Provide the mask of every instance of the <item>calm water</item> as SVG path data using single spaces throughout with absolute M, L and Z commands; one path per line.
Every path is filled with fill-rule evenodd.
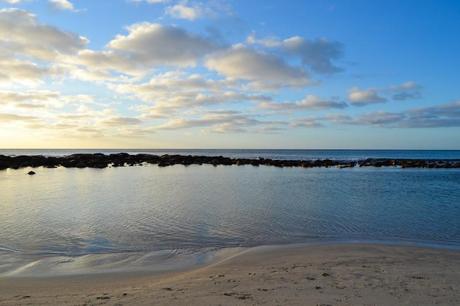
M 185 250 L 192 252 L 207 248 L 215 248 L 332 240 L 369 240 L 423 242 L 460 248 L 460 170 L 392 169 L 307 169 L 241 166 L 176 166 L 164 168 L 153 166 L 99 169 L 38 169 L 35 176 L 25 175 L 26 169 L 0 171 L 0 254 L 73 255 L 136 252 L 149 252 L 165 250 Z M 363 151 L 336 153 L 360 158 Z M 441 153 L 424 151 L 415 154 L 433 156 Z M 449 151 L 445 156 L 456 157 L 459 152 Z M 0 255 L 0 273 L 3 264 Z M 308 152 L 309 156 L 321 154 Z M 281 153 L 289 155 L 291 151 Z

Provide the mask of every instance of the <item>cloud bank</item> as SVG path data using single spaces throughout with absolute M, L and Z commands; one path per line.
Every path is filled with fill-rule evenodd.
M 223 41 L 205 31 L 199 32 L 165 22 L 138 22 L 121 29 L 98 48 L 92 47 L 88 37 L 41 22 L 35 14 L 16 8 L 8 8 L 0 11 L 0 126 L 5 130 L 40 131 L 48 137 L 94 137 L 100 139 L 148 137 L 165 133 L 203 133 L 216 134 L 267 133 L 287 133 L 294 130 L 349 126 L 359 126 L 383 128 L 419 128 L 460 127 L 460 102 L 439 103 L 428 106 L 415 104 L 423 99 L 425 87 L 412 80 L 379 86 L 347 86 L 340 96 L 333 96 L 323 89 L 331 80 L 348 72 L 343 64 L 346 49 L 344 44 L 333 39 L 293 36 L 282 39 L 275 37 L 258 38 L 253 31 L 240 41 Z M 168 17 L 183 19 L 188 23 L 226 11 L 226 7 L 206 6 L 202 2 L 147 0 L 148 4 L 162 5 Z M 60 10 L 77 11 L 72 2 L 65 0 L 49 0 L 53 7 Z M 73 85 L 90 90 L 77 94 L 73 92 Z M 397 105 L 406 109 L 387 109 L 388 105 Z M 7 0 L 8 4 L 17 5 L 20 0 Z

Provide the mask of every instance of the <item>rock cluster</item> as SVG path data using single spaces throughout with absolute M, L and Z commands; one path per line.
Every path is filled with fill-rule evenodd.
M 0 170 L 9 169 L 16 169 L 28 167 L 38 167 L 53 168 L 62 166 L 68 168 L 98 168 L 132 166 L 146 164 L 155 164 L 161 167 L 176 165 L 200 165 L 205 164 L 217 166 L 218 165 L 240 165 L 286 167 L 300 167 L 305 168 L 326 167 L 350 168 L 355 166 L 364 167 L 390 167 L 413 168 L 460 168 L 460 160 L 435 160 L 413 159 L 368 159 L 355 161 L 351 160 L 332 160 L 328 159 L 308 160 L 278 160 L 263 158 L 252 159 L 242 158 L 232 158 L 220 156 L 165 155 L 160 156 L 151 154 L 129 154 L 125 153 L 109 154 L 95 153 L 97 154 L 74 154 L 66 156 L 44 156 L 40 155 L 28 156 L 10 156 L 0 155 Z
M 413 168 L 460 168 L 460 160 L 449 160 L 419 159 L 366 159 L 358 162 L 360 167 L 390 167 Z

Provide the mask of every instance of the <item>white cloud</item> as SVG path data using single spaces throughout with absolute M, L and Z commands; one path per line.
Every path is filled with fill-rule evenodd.
M 0 55 L 0 84 L 8 85 L 13 84 L 34 85 L 40 82 L 49 72 L 48 68 L 41 67 L 37 65 L 32 62 L 13 59 L 7 57 L 3 59 Z
M 60 10 L 76 11 L 74 7 L 73 3 L 68 0 L 49 0 L 49 2 L 52 6 L 54 8 Z
M 0 9 L 0 121 L 9 125 L 22 125 L 57 134 L 121 137 L 142 137 L 160 130 L 173 130 L 199 128 L 217 133 L 250 132 L 273 132 L 292 127 L 319 127 L 325 122 L 343 124 L 394 127 L 460 126 L 459 103 L 394 113 L 382 111 L 355 116 L 341 115 L 298 119 L 288 113 L 314 110 L 345 109 L 349 104 L 337 98 L 325 99 L 311 94 L 297 100 L 275 101 L 277 91 L 287 88 L 301 89 L 312 84 L 308 71 L 326 74 L 341 71 L 335 64 L 342 56 L 342 44 L 321 39 L 310 40 L 296 36 L 282 40 L 271 37 L 259 40 L 253 34 L 247 38 L 246 45 L 223 46 L 209 37 L 193 33 L 181 28 L 154 23 L 139 23 L 129 26 L 125 32 L 116 36 L 99 50 L 89 49 L 87 39 L 76 34 L 39 22 L 36 16 L 26 11 L 15 9 Z M 407 100 L 421 97 L 421 86 L 411 80 L 399 85 L 368 89 L 352 88 L 347 96 L 351 105 L 364 105 L 385 102 L 389 100 Z M 68 95 L 60 92 L 42 89 L 36 85 L 53 81 L 52 88 L 58 88 L 57 76 L 64 83 L 69 77 L 87 80 L 98 80 L 108 91 L 103 93 L 103 102 L 89 95 Z M 182 12 L 190 21 L 210 14 L 200 2 L 174 2 L 200 10 L 192 13 Z M 53 3 L 62 3 L 63 9 L 76 10 L 70 1 L 54 0 Z M 209 111 L 224 106 L 227 111 Z M 280 96 L 284 97 L 284 91 L 280 91 Z M 35 85 L 33 89 L 24 86 Z
M 250 45 L 261 45 L 265 47 L 272 48 L 278 47 L 282 46 L 282 41 L 275 37 L 270 37 L 262 39 L 255 38 L 257 37 L 253 31 L 246 39 L 246 43 Z
M 37 20 L 36 16 L 26 11 L 17 9 L 2 9 L 0 12 L 0 43 L 4 54 L 9 53 L 15 55 L 21 55 L 42 60 L 49 60 L 54 59 L 61 54 L 73 54 L 84 47 L 89 43 L 87 39 L 72 33 L 63 31 L 55 27 L 41 24 Z
M 76 57 L 71 57 L 67 59 L 70 65 L 66 70 L 78 78 L 89 80 L 110 80 L 112 77 L 111 73 L 114 72 L 131 75 L 135 75 L 145 73 L 145 71 L 152 68 L 151 66 L 142 65 L 142 61 L 138 60 L 132 60 L 128 57 L 111 50 L 105 51 L 95 51 L 87 49 L 80 51 Z M 78 69 L 75 68 L 71 65 L 77 65 Z
M 39 23 L 35 15 L 23 10 L 15 9 L 0 9 L 0 83 L 7 84 L 15 83 L 24 84 L 34 84 L 41 81 L 45 77 L 56 73 L 52 67 L 55 65 L 58 58 L 64 55 L 72 55 L 84 48 L 88 41 L 87 39 L 70 32 L 63 31 L 55 27 Z
M 139 23 L 128 27 L 128 34 L 124 35 L 118 35 L 107 44 L 106 50 L 101 51 L 85 50 L 80 51 L 77 57 L 68 58 L 68 64 L 75 65 L 83 70 L 78 71 L 78 76 L 82 76 L 87 79 L 100 79 L 109 78 L 113 72 L 118 73 L 138 76 L 148 72 L 157 67 L 181 67 L 194 66 L 199 59 L 218 48 L 212 41 L 186 31 L 180 28 L 158 24 L 146 23 Z
M 0 112 L 7 115 L 3 123 L 13 122 L 26 123 L 28 128 L 33 129 L 42 129 L 42 133 L 52 137 L 63 136 L 66 138 L 73 137 L 85 137 L 90 135 L 102 137 L 135 137 L 151 133 L 151 127 L 145 127 L 142 120 L 135 117 L 120 116 L 115 110 L 108 108 L 98 110 L 94 109 L 92 105 L 77 103 L 76 100 L 84 98 L 77 96 L 69 96 L 59 95 L 59 99 L 74 101 L 74 105 L 72 112 L 62 109 L 55 110 L 46 112 L 41 110 L 34 109 L 34 116 L 28 116 L 29 109 L 18 110 L 14 113 L 6 112 Z M 33 92 L 28 95 L 32 96 Z M 2 123 L 0 118 L 0 124 Z
M 108 44 L 108 48 L 112 50 L 128 54 L 131 61 L 141 63 L 144 65 L 162 65 L 187 66 L 195 64 L 198 59 L 216 48 L 214 44 L 203 38 L 185 31 L 179 28 L 148 23 L 141 23 L 133 25 L 128 28 L 128 35 L 119 35 Z
M 349 101 L 352 105 L 361 106 L 370 104 L 383 103 L 387 101 L 387 99 L 379 95 L 379 94 L 377 90 L 372 88 L 371 89 L 367 89 L 363 90 L 356 87 L 351 89 L 350 90 L 348 96 Z
M 139 84 L 135 83 L 120 84 L 112 88 L 118 91 L 116 92 L 134 94 L 139 98 L 146 101 L 152 100 L 165 95 L 172 95 L 186 92 L 197 93 L 220 93 L 227 89 L 233 88 L 234 83 L 224 80 L 206 79 L 205 77 L 199 74 L 189 74 L 178 71 L 172 71 L 155 75 L 147 82 Z
M 266 101 L 272 98 L 242 89 L 233 82 L 225 80 L 207 79 L 198 74 L 188 74 L 181 72 L 169 72 L 156 75 L 147 82 L 141 84 L 133 83 L 119 84 L 111 86 L 112 89 L 121 94 L 134 96 L 148 104 L 139 108 L 144 113 L 146 117 L 165 117 L 174 113 L 182 109 L 190 110 L 194 108 L 203 107 L 220 104 L 234 103 L 238 103 L 250 101 Z
M 303 87 L 310 84 L 310 80 L 305 72 L 301 68 L 290 66 L 280 58 L 266 53 L 261 53 L 243 46 L 239 45 L 231 48 L 231 49 L 220 52 L 209 57 L 206 62 L 207 68 L 216 71 L 227 78 L 250 81 L 252 86 L 258 88 L 265 89 L 270 88 L 293 87 Z
M 171 16 L 175 18 L 182 19 L 184 19 L 192 21 L 199 18 L 203 16 L 203 12 L 202 8 L 196 5 L 194 6 L 187 5 L 186 3 L 180 3 L 174 5 L 167 8 L 166 9 L 166 13 Z
M 224 1 L 214 0 L 209 0 L 204 2 L 196 1 L 190 1 L 185 0 L 166 7 L 165 12 L 168 15 L 174 18 L 187 20 L 192 21 L 202 18 L 215 18 L 222 15 L 232 15 L 233 11 L 231 7 L 228 3 Z

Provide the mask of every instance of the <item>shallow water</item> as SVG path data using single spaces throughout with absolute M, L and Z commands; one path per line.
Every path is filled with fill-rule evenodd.
M 392 169 L 300 169 L 242 166 L 177 166 L 163 168 L 153 166 L 99 169 L 38 169 L 35 176 L 26 176 L 27 169 L 0 171 L 0 248 L 5 252 L 74 255 L 101 253 L 140 252 L 181 249 L 194 250 L 214 248 L 302 242 L 314 240 L 371 240 L 416 241 L 440 244 L 460 245 L 460 170 Z

